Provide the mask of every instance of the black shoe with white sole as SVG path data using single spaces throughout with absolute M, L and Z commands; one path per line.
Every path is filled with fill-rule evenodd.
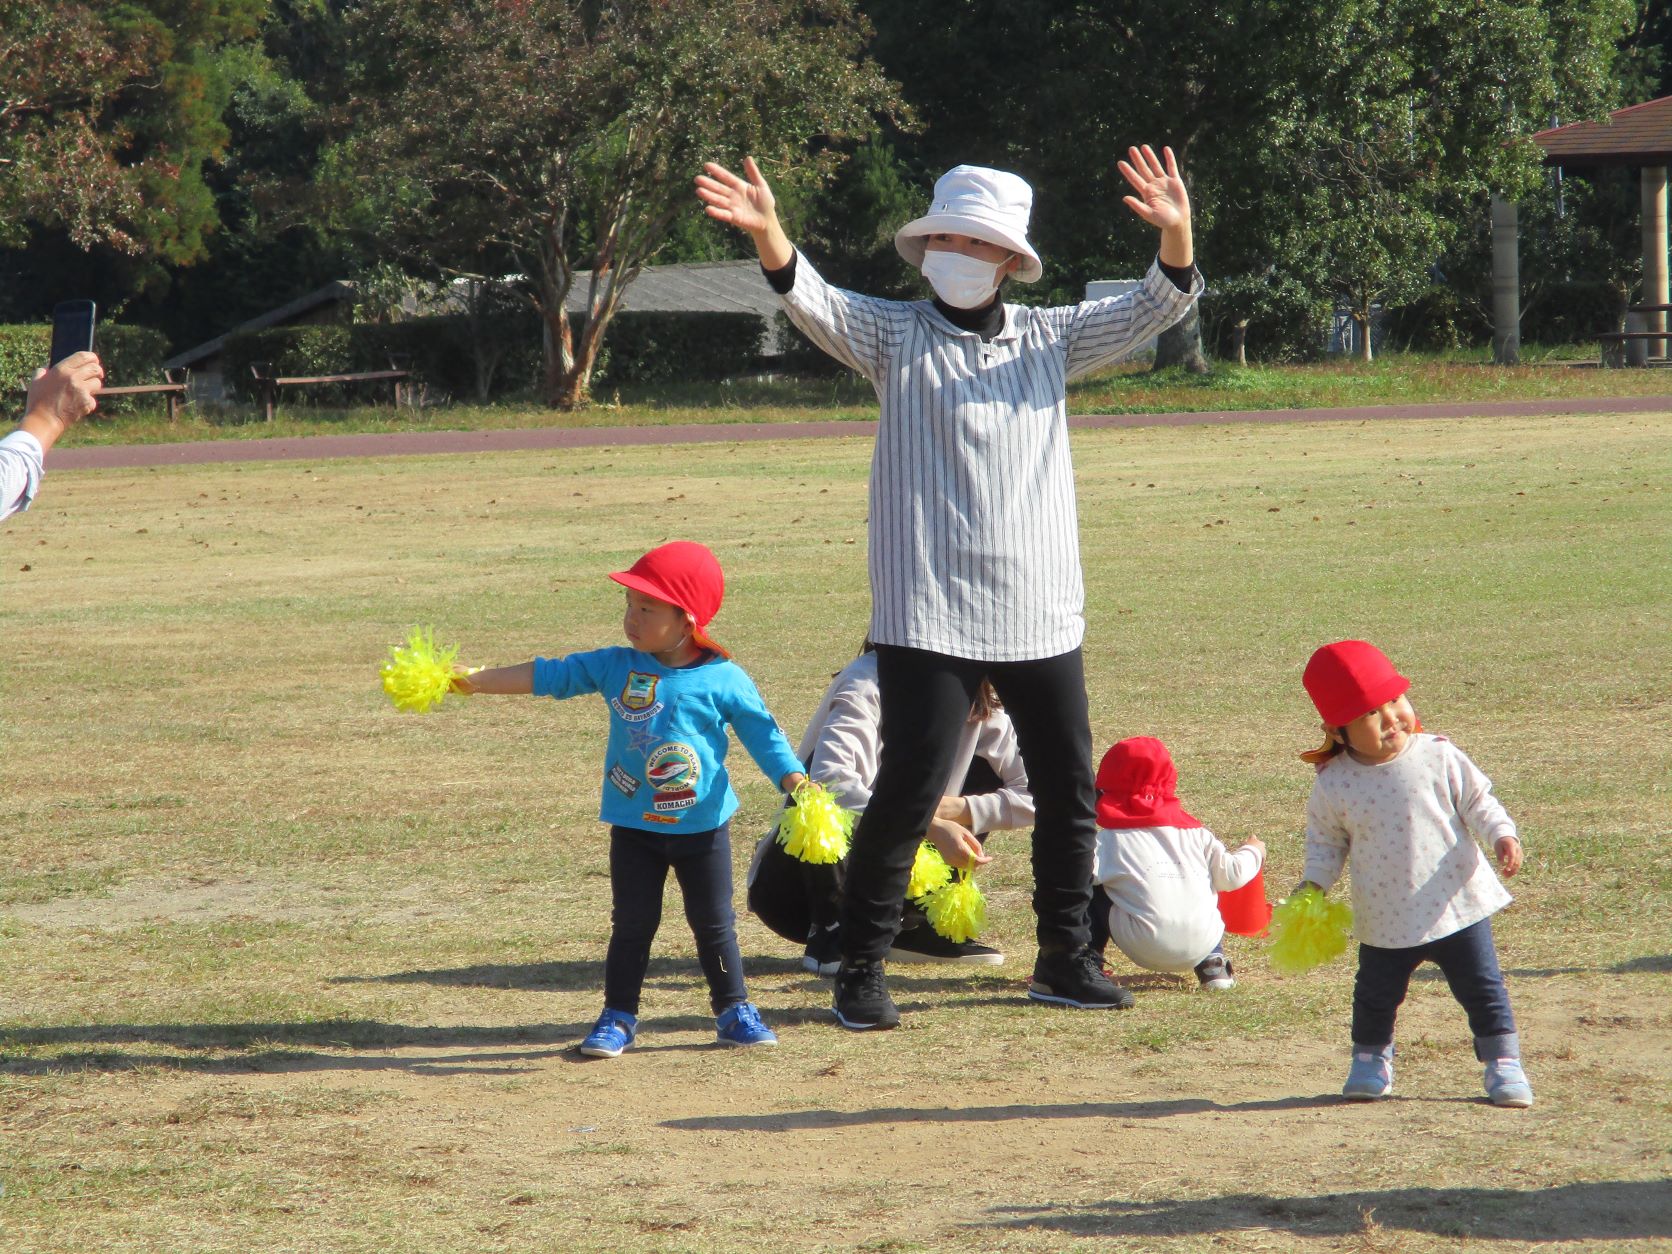
M 1133 994 L 1110 979 L 1094 950 L 1087 946 L 1072 952 L 1039 952 L 1028 995 L 1031 1000 L 1083 1009 L 1126 1009 L 1134 1004 Z
M 889 996 L 882 961 L 850 965 L 844 964 L 836 973 L 833 1011 L 840 1024 L 852 1030 L 891 1029 L 899 1025 L 900 1019 L 898 1008 Z
M 1001 965 L 1005 959 L 1003 953 L 996 949 L 973 941 L 956 942 L 943 937 L 925 923 L 904 930 L 896 937 L 887 955 L 888 960 L 899 963 L 949 963 L 963 965 Z

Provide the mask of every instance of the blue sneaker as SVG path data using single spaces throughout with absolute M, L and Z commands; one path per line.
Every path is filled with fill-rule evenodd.
M 724 1045 L 739 1046 L 776 1046 L 779 1038 L 763 1023 L 757 1008 L 751 1002 L 742 1002 L 731 1007 L 718 1016 L 716 1023 L 717 1042 Z
M 1344 1097 L 1350 1100 L 1366 1101 L 1387 1097 L 1391 1092 L 1393 1080 L 1392 1045 L 1376 1052 L 1355 1048 L 1349 1074 L 1342 1091 Z
M 637 1022 L 636 1016 L 605 1007 L 595 1025 L 579 1047 L 579 1052 L 586 1056 L 604 1058 L 618 1057 L 635 1043 Z
M 1504 1058 L 1488 1062 L 1485 1067 L 1484 1086 L 1491 1103 L 1496 1106 L 1516 1108 L 1527 1108 L 1533 1104 L 1533 1093 L 1519 1059 Z

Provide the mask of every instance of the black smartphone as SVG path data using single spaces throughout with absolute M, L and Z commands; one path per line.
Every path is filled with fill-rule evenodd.
M 52 338 L 48 364 L 49 368 L 65 358 L 81 351 L 93 351 L 96 307 L 92 300 L 73 300 L 59 303 L 54 309 Z

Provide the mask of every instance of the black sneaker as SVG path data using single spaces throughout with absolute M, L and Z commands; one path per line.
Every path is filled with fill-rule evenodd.
M 1028 996 L 1032 1000 L 1084 1009 L 1126 1009 L 1135 1003 L 1129 991 L 1113 982 L 1105 972 L 1095 951 L 1087 946 L 1073 952 L 1040 952 L 1036 961 Z
M 887 992 L 883 963 L 879 961 L 849 966 L 845 964 L 836 973 L 833 1010 L 840 1024 L 852 1030 L 891 1029 L 899 1025 L 900 1019 L 899 1011 Z
M 838 923 L 822 928 L 815 924 L 810 931 L 802 961 L 803 968 L 810 973 L 822 976 L 834 976 L 840 967 L 841 957 L 840 928 Z
M 997 949 L 971 941 L 955 942 L 942 936 L 926 925 L 903 929 L 895 939 L 887 957 L 889 961 L 911 963 L 951 963 L 963 965 L 1001 965 L 1005 956 Z

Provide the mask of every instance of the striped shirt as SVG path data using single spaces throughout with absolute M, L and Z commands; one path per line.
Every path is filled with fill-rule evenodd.
M 35 436 L 23 430 L 14 430 L 0 440 L 0 519 L 29 506 L 38 489 L 43 469 L 43 448 Z
M 1051 658 L 1078 648 L 1085 634 L 1077 514 L 1065 405 L 1066 381 L 1116 363 L 1183 316 L 1202 289 L 1198 274 L 1189 293 L 1180 290 L 1153 264 L 1139 289 L 1120 297 L 1046 309 L 1005 304 L 1003 328 L 989 341 L 953 325 L 928 301 L 903 302 L 863 296 L 832 287 L 798 254 L 792 288 L 781 297 L 789 318 L 822 350 L 867 377 L 880 397 L 880 421 L 871 472 L 868 564 L 873 601 L 870 636 L 873 641 L 987 662 Z

